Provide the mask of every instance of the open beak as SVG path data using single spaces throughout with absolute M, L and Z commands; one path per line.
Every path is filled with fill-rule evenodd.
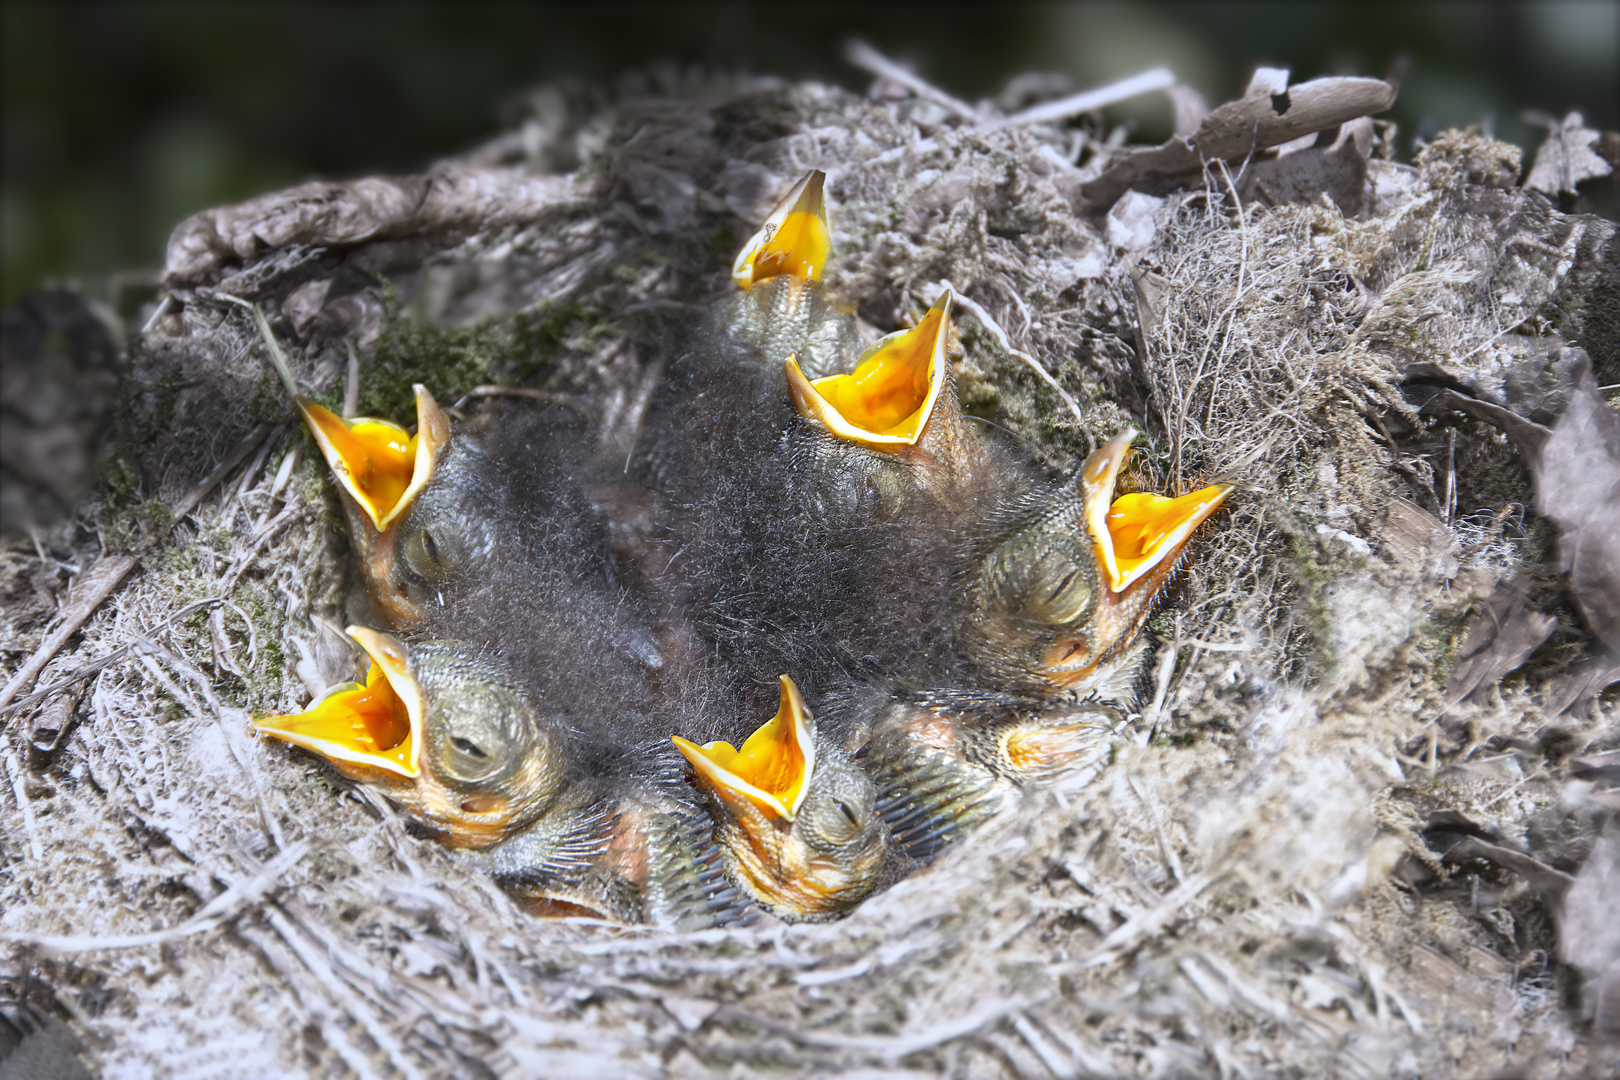
M 1070 684 L 1092 671 L 1116 646 L 1129 641 L 1145 619 L 1155 599 L 1179 561 L 1196 528 L 1218 508 L 1234 488 L 1229 484 L 1214 484 L 1177 499 L 1139 492 L 1113 497 L 1118 474 L 1128 458 L 1135 433 L 1128 430 L 1091 454 L 1083 467 L 1081 480 L 1082 510 L 1103 592 L 1086 632 L 1066 635 L 1048 649 L 1043 659 L 1048 672 L 1062 684 Z
M 799 414 L 817 420 L 837 436 L 874 449 L 891 450 L 918 444 L 946 386 L 951 294 L 947 289 L 916 327 L 884 337 L 860 357 L 853 372 L 809 381 L 803 374 L 795 358 L 789 357 L 785 364 L 790 396 Z
M 1176 499 L 1142 492 L 1112 497 L 1118 473 L 1129 457 L 1134 431 L 1119 435 L 1088 457 L 1084 470 L 1084 509 L 1086 522 L 1095 546 L 1097 560 L 1113 593 L 1123 593 L 1135 583 L 1172 563 L 1198 526 L 1218 508 L 1234 487 L 1229 484 L 1215 484 Z
M 378 769 L 412 780 L 419 776 L 424 712 L 421 691 L 408 669 L 405 647 L 396 637 L 353 625 L 347 631 L 365 650 L 373 662 L 364 685 L 350 683 L 336 687 L 303 714 L 255 719 L 254 728 L 262 733 L 319 753 L 347 775 L 369 780 L 369 770 Z
M 432 476 L 436 463 L 450 443 L 449 420 L 423 385 L 414 385 L 418 422 L 415 436 L 391 421 L 368 418 L 345 419 L 307 398 L 298 398 L 299 409 L 337 480 L 380 534 L 406 511 Z
M 732 805 L 742 800 L 781 820 L 794 821 L 815 770 L 814 723 L 792 679 L 782 674 L 780 707 L 775 717 L 755 731 L 739 749 L 721 740 L 700 746 L 676 735 L 672 740 L 693 767 L 701 781 L 723 801 Z
M 790 275 L 813 281 L 818 280 L 830 254 L 830 233 L 823 194 L 825 175 L 821 170 L 812 170 L 775 209 L 762 227 L 740 251 L 734 263 L 732 276 L 738 286 L 746 290 L 771 277 Z

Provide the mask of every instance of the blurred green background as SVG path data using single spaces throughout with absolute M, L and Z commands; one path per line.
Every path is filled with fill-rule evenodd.
M 1396 79 L 1401 153 L 1409 155 L 1412 137 L 1471 122 L 1530 149 L 1541 139 L 1521 113 L 1581 108 L 1592 127 L 1616 128 L 1620 0 L 1552 0 L 1540 3 L 1249 3 L 646 5 L 603 2 L 575 5 L 49 4 L 3 3 L 3 175 L 0 179 L 1 303 L 40 285 L 159 268 L 168 232 L 187 213 L 307 179 L 417 168 L 499 132 L 503 103 L 533 84 L 566 77 L 598 82 L 659 60 L 834 82 L 859 91 L 871 78 L 842 60 L 844 42 L 860 36 L 960 98 L 992 97 L 1015 73 L 1060 72 L 1082 89 L 1164 62 L 1216 104 L 1240 92 L 1257 62 L 1289 67 L 1297 79 L 1354 72 Z M 1168 109 L 1157 101 L 1124 115 L 1144 141 L 1168 135 Z

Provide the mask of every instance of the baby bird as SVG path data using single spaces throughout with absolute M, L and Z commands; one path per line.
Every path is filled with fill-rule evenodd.
M 490 650 L 456 641 L 403 642 L 392 636 L 353 626 L 349 631 L 373 661 L 366 683 L 339 686 L 303 714 L 255 720 L 258 732 L 316 751 L 342 773 L 382 793 L 443 844 L 461 850 L 461 861 L 486 871 L 539 914 L 589 914 L 629 923 L 649 922 L 686 930 L 736 920 L 744 911 L 738 894 L 724 883 L 707 823 L 695 809 L 651 786 L 584 770 L 569 750 L 571 717 L 532 694 Z
M 484 650 L 460 641 L 434 641 L 408 645 L 395 636 L 360 627 L 347 629 L 372 661 L 365 683 L 336 686 L 304 713 L 255 720 L 256 731 L 319 753 L 340 772 L 381 792 L 450 847 L 484 847 L 509 837 L 552 808 L 568 783 L 563 720 L 529 694 L 502 664 Z
M 570 410 L 556 407 L 538 411 L 522 406 L 489 409 L 454 427 L 424 385 L 415 386 L 418 422 L 415 436 L 390 421 L 361 418 L 347 421 L 305 398 L 298 405 L 337 482 L 363 578 L 376 611 L 396 630 L 424 629 L 440 636 L 458 636 L 442 614 L 461 597 L 486 588 L 492 579 L 522 559 L 536 560 L 561 580 L 589 582 L 609 572 L 604 525 L 584 490 L 591 471 L 592 430 Z
M 1091 454 L 1078 472 L 1053 486 L 1037 488 L 999 510 L 974 546 L 966 574 L 963 646 L 979 668 L 981 685 L 1038 696 L 1083 696 L 1092 685 L 1117 678 L 1114 667 L 1130 658 L 1132 643 L 1179 562 L 1198 525 L 1215 512 L 1234 488 L 1221 482 L 1175 499 L 1142 492 L 1115 497 L 1115 485 L 1135 432 L 1124 432 Z
M 789 921 L 827 921 L 838 917 L 902 874 L 904 861 L 893 856 L 887 830 L 876 813 L 877 786 L 832 740 L 820 736 L 793 680 L 780 676 L 781 703 L 775 717 L 752 733 L 739 749 L 721 740 L 700 746 L 677 735 L 673 741 L 692 767 L 698 784 L 711 803 L 717 841 L 729 877 L 760 906 Z
M 464 441 L 452 448 L 451 422 L 424 385 L 414 385 L 418 426 L 415 436 L 393 421 L 363 417 L 347 420 L 309 399 L 300 396 L 295 403 L 335 479 L 367 590 L 377 611 L 397 630 L 421 623 L 426 599 L 440 575 L 435 566 L 439 558 L 475 561 L 489 557 L 490 537 L 477 535 L 464 537 L 472 543 L 439 549 L 431 530 L 420 524 L 408 531 L 413 559 L 402 557 L 407 535 L 405 523 L 432 485 L 425 517 L 441 518 L 449 508 L 444 503 L 457 502 L 486 477 L 478 452 L 469 453 Z M 421 561 L 432 577 L 413 576 L 412 562 Z
M 1053 709 L 1050 704 L 1005 696 L 938 691 L 900 695 L 869 686 L 843 695 L 834 707 L 856 714 L 846 721 L 866 738 L 857 756 L 880 789 L 878 811 L 901 851 L 916 862 L 926 862 L 1013 801 L 1021 788 L 1052 780 L 1106 754 L 1109 738 L 1124 722 L 1121 710 L 1097 700 Z
M 947 289 L 914 328 L 888 335 L 860 354 L 849 373 L 807 378 L 793 355 L 783 365 L 788 397 L 801 420 L 788 429 L 786 455 L 791 473 L 833 508 L 898 518 L 923 496 L 971 501 L 976 489 L 1005 470 L 989 442 L 968 423 L 955 390 L 947 355 L 953 331 L 949 314 L 953 295 Z

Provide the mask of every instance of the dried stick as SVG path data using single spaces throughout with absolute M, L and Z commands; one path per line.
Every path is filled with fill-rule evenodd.
M 246 459 L 274 429 L 274 425 L 266 423 L 257 424 L 228 456 L 195 487 L 183 497 L 172 509 L 172 525 L 183 521 L 219 483 L 224 477 Z
M 286 849 L 251 876 L 238 882 L 219 894 L 194 916 L 175 927 L 143 934 L 114 935 L 103 937 L 75 935 L 66 936 L 0 933 L 0 940 L 29 945 L 50 953 L 67 954 L 161 945 L 213 929 L 234 916 L 244 907 L 255 900 L 288 869 L 302 858 L 310 846 L 308 842 L 300 842 Z
M 0 708 L 4 708 L 27 686 L 33 681 L 73 634 L 79 630 L 95 610 L 118 586 L 139 561 L 135 556 L 105 556 L 96 562 L 75 585 L 58 624 L 0 692 Z
M 36 862 L 42 860 L 44 855 L 43 846 L 39 838 L 36 817 L 26 791 L 25 778 L 21 763 L 8 739 L 3 755 L 0 755 L 12 786 L 16 802 L 22 815 L 32 857 Z
M 342 416 L 347 419 L 353 419 L 358 410 L 360 371 L 359 356 L 351 339 L 344 339 L 347 352 L 347 363 Z
M 846 50 L 845 57 L 851 64 L 906 87 L 918 96 L 931 101 L 967 120 L 977 122 L 979 118 L 973 107 L 935 87 L 881 54 L 870 45 L 857 40 L 850 43 Z
M 1107 86 L 1033 106 L 990 126 L 991 130 L 1008 127 L 1030 125 L 1059 120 L 1119 103 L 1141 94 L 1170 88 L 1176 81 L 1174 74 L 1167 68 L 1158 67 Z
M 1194 876 L 1169 894 L 1155 907 L 1139 914 L 1109 933 L 1091 955 L 1076 961 L 1052 967 L 1049 972 L 1054 975 L 1074 973 L 1109 963 L 1123 955 L 1147 936 L 1154 933 L 1183 907 L 1194 899 L 1217 879 L 1217 874 L 1204 873 Z
M 1023 362 L 1056 392 L 1072 413 L 1081 429 L 1091 438 L 1084 414 L 1077 402 L 1033 356 L 1013 347 L 1008 337 L 997 321 L 979 304 L 955 288 L 949 280 L 940 282 L 942 288 L 950 288 L 955 303 L 963 308 L 977 320 L 997 341 L 1005 352 Z
M 0 710 L 0 716 L 7 716 L 20 711 L 102 671 L 107 666 L 127 656 L 134 645 L 122 646 L 77 670 L 72 674 L 45 688 L 18 699 Z M 203 608 L 228 602 L 222 597 L 214 597 L 194 602 L 166 617 L 150 634 L 156 635 L 171 627 L 175 621 Z
M 721 1022 L 732 1021 L 744 1022 L 804 1045 L 869 1052 L 891 1060 L 897 1060 L 980 1031 L 1016 1013 L 1020 1013 L 1044 1001 L 1046 996 L 1037 999 L 1017 998 L 990 1003 L 962 1017 L 940 1023 L 913 1034 L 893 1037 L 844 1035 L 803 1029 L 730 1007 L 723 1007 L 714 1014 Z

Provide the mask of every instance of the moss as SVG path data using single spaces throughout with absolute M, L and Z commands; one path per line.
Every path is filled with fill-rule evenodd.
M 562 305 L 469 327 L 439 327 L 413 313 L 403 311 L 397 293 L 384 289 L 385 319 L 378 341 L 364 364 L 358 405 L 360 414 L 394 419 L 412 415 L 414 407 L 413 383 L 423 383 L 442 401 L 452 401 L 479 385 L 491 383 L 526 384 L 541 375 L 564 351 L 590 352 L 615 331 L 595 310 L 576 305 Z M 340 389 L 321 402 L 335 408 Z
M 1327 603 L 1327 592 L 1332 576 L 1330 569 L 1317 559 L 1310 542 L 1304 533 L 1290 530 L 1285 527 L 1286 544 L 1284 564 L 1287 573 L 1298 589 L 1297 605 L 1302 617 L 1300 621 L 1301 628 L 1311 636 L 1317 647 L 1320 666 L 1325 670 L 1334 667 L 1337 659 L 1331 644 L 1332 623 Z
M 1426 654 L 1430 657 L 1431 680 L 1437 686 L 1443 686 L 1455 666 L 1462 636 L 1468 620 L 1469 610 L 1465 609 L 1449 616 L 1431 618 L 1417 628 L 1417 634 Z
M 148 449 L 172 426 L 180 388 L 178 371 L 171 368 L 162 371 L 154 382 L 146 383 L 127 381 L 121 389 L 113 411 L 112 423 L 113 435 L 111 452 L 105 457 L 97 475 L 97 486 L 110 505 L 116 507 L 131 503 L 141 494 L 142 476 L 141 462 Z M 144 407 L 143 402 L 150 397 L 150 407 Z

